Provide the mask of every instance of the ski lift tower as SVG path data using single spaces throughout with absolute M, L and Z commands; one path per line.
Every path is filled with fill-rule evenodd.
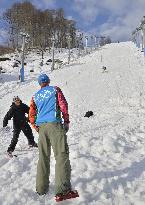
M 95 50 L 97 46 L 97 37 L 98 36 L 94 35 L 95 43 Z
M 86 42 L 86 55 L 88 52 L 88 36 L 85 36 Z
M 136 45 L 136 33 L 135 29 L 132 33 L 132 40 L 135 45 Z
M 143 38 L 143 45 L 144 57 L 145 55 L 145 17 L 144 15 L 141 21 L 141 26 Z
M 54 60 L 55 62 L 54 57 L 54 52 L 55 48 L 54 47 L 55 41 L 55 37 L 53 36 L 51 40 L 52 40 L 52 62 L 51 71 L 55 70 L 54 69 L 54 65 L 55 63 Z
M 83 33 L 82 33 L 78 30 L 77 36 L 79 49 L 78 56 L 79 58 L 81 54 L 81 45 L 83 37 Z
M 99 46 L 104 46 L 105 44 L 104 40 L 105 40 L 106 37 L 104 36 L 100 36 L 100 39 L 101 43 L 100 41 L 101 45 Z
M 24 66 L 25 52 L 24 54 L 25 50 L 25 45 L 28 41 L 29 37 L 29 35 L 23 32 L 20 33 L 20 34 L 22 37 L 22 46 L 21 50 L 22 50 L 21 62 L 20 77 L 20 81 L 23 82 L 24 82 Z
M 71 39 L 70 35 L 67 36 L 68 46 L 69 51 L 68 60 L 68 65 L 70 62 L 71 55 L 70 51 L 71 43 Z
M 94 37 L 95 36 L 91 35 L 91 53 L 93 49 L 93 41 Z
M 141 45 L 141 49 L 143 50 L 141 50 L 143 53 L 144 49 L 143 37 L 143 33 L 141 23 L 140 24 L 138 28 L 140 33 L 139 37 L 140 36 Z
M 137 47 L 140 48 L 140 33 L 141 27 L 140 26 L 136 28 L 136 32 L 137 42 Z
M 97 42 L 97 47 L 99 48 L 100 47 L 100 43 L 99 42 L 100 36 L 96 36 L 96 39 L 98 39 Z

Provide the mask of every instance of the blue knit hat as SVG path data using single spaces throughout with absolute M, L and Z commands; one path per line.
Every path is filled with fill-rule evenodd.
M 46 74 L 41 74 L 38 78 L 38 82 L 40 86 L 42 83 L 49 83 L 50 79 L 49 78 Z

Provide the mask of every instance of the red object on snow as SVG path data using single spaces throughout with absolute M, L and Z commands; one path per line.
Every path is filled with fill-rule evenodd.
M 76 190 L 72 191 L 70 191 L 65 194 L 60 194 L 56 196 L 55 197 L 56 202 L 59 202 L 67 199 L 71 199 L 74 198 L 79 197 L 78 191 Z

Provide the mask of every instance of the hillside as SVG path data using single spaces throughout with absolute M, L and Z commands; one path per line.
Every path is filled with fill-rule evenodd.
M 70 149 L 70 157 L 72 169 L 72 186 L 79 191 L 80 198 L 63 202 L 59 204 L 92 205 L 139 205 L 144 204 L 145 198 L 145 94 L 145 72 L 143 54 L 130 42 L 106 45 L 98 50 L 66 66 L 61 69 L 50 72 L 50 66 L 45 65 L 41 71 L 35 55 L 30 54 L 29 59 L 33 60 L 31 64 L 34 68 L 34 73 L 30 73 L 29 62 L 26 68 L 26 75 L 24 83 L 18 83 L 18 69 L 12 69 L 11 64 L 3 65 L 6 69 L 6 73 L 0 75 L 0 170 L 1 174 L 0 185 L 0 205 L 41 205 L 39 204 L 51 205 L 56 204 L 54 197 L 54 172 L 55 162 L 53 153 L 51 163 L 50 188 L 49 193 L 44 197 L 38 197 L 35 192 L 35 185 L 36 169 L 38 157 L 38 149 L 28 150 L 25 136 L 21 133 L 15 152 L 19 157 L 8 160 L 5 154 L 12 137 L 12 122 L 9 122 L 9 129 L 6 131 L 2 126 L 3 119 L 11 104 L 14 95 L 19 95 L 23 102 L 29 105 L 32 95 L 39 89 L 37 78 L 40 72 L 47 73 L 51 80 L 51 85 L 56 85 L 61 88 L 68 102 L 70 117 L 70 129 L 68 133 L 68 141 Z M 90 110 L 95 114 L 89 118 L 84 117 L 85 113 Z M 38 141 L 38 134 L 34 131 L 36 141 Z M 106 65 L 107 71 L 103 72 L 102 67 Z M 59 57 L 64 59 L 64 56 Z

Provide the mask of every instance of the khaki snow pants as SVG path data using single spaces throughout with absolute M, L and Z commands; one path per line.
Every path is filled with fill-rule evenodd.
M 71 175 L 71 168 L 69 158 L 69 150 L 67 142 L 67 137 L 65 133 L 65 131 L 60 123 L 43 123 L 39 128 L 39 140 L 38 144 L 39 154 L 39 158 L 37 168 L 36 185 L 36 189 L 38 193 L 42 194 L 48 191 L 49 187 L 50 162 L 51 148 L 51 145 L 53 150 L 55 159 L 56 160 L 55 169 L 55 194 L 63 193 L 70 189 L 71 189 L 70 177 Z

